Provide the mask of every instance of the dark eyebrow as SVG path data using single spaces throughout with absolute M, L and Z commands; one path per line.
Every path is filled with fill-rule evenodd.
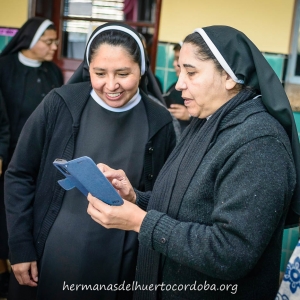
M 126 71 L 131 69 L 128 67 L 123 67 L 125 68 L 121 68 L 114 70 L 118 72 L 119 71 Z M 94 67 L 93 70 L 98 71 L 104 71 L 107 69 L 96 67 Z
M 125 67 L 123 68 L 118 69 L 115 71 L 126 71 L 131 69 L 129 67 Z
M 184 64 L 182 65 L 186 68 L 195 68 L 195 66 L 188 64 Z

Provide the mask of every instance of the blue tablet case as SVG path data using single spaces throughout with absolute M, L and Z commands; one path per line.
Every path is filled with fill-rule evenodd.
M 80 191 L 86 196 L 90 193 L 95 197 L 110 205 L 118 206 L 123 204 L 123 200 L 108 180 L 99 169 L 92 159 L 86 156 L 82 157 L 68 161 L 61 159 L 57 159 L 53 162 L 54 166 L 67 178 L 57 181 L 65 190 L 69 190 L 75 187 Z

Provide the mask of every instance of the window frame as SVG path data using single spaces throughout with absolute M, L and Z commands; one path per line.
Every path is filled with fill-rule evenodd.
M 296 70 L 297 56 L 298 45 L 298 41 L 300 38 L 300 2 L 299 0 L 295 2 L 294 19 L 294 23 L 292 32 L 291 37 L 291 42 L 292 40 L 291 46 L 290 55 L 289 53 L 287 68 L 285 79 L 286 84 L 287 83 L 300 85 L 300 75 L 295 75 Z
M 69 78 L 78 67 L 82 61 L 82 60 L 67 58 L 62 56 L 62 49 L 63 23 L 64 21 L 73 20 L 94 21 L 97 22 L 112 22 L 123 23 L 127 24 L 131 26 L 153 28 L 154 30 L 153 37 L 153 41 L 151 49 L 150 66 L 152 71 L 155 72 L 156 58 L 157 52 L 158 38 L 162 0 L 156 0 L 155 22 L 142 22 L 120 21 L 110 20 L 98 18 L 88 18 L 74 17 L 64 16 L 63 11 L 64 0 L 40 0 L 43 2 L 38 2 L 39 0 L 29 0 L 29 7 L 28 12 L 29 16 L 40 16 L 48 18 L 52 20 L 57 30 L 58 36 L 60 43 L 56 52 L 54 59 L 55 63 L 62 69 L 66 82 Z M 39 10 L 37 12 L 38 4 L 40 4 Z M 49 9 L 51 10 L 49 13 Z M 144 0 L 137 0 L 142 1 Z

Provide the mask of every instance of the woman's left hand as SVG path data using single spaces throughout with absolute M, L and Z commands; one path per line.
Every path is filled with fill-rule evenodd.
M 87 212 L 92 218 L 92 219 L 106 228 L 114 228 L 131 231 L 131 230 L 139 232 L 143 220 L 146 214 L 146 212 L 141 209 L 136 205 L 132 203 L 125 200 L 122 206 L 111 206 L 105 203 L 89 194 L 87 198 L 89 202 Z

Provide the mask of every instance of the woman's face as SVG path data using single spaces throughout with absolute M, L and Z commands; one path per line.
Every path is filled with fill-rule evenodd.
M 89 69 L 92 86 L 99 97 L 108 105 L 115 108 L 121 107 L 128 103 L 137 92 L 141 75 L 140 74 L 140 68 L 138 63 L 134 62 L 132 58 L 127 51 L 127 50 L 120 46 L 114 46 L 106 44 L 102 44 L 95 54 L 90 63 Z
M 201 60 L 195 55 L 197 47 L 189 43 L 184 43 L 181 49 L 178 63 L 180 70 L 178 81 L 176 85 L 176 89 L 182 92 L 182 98 L 184 98 L 184 104 L 187 108 L 190 115 L 194 117 L 205 118 L 211 115 L 219 108 L 229 100 L 237 93 L 232 90 L 235 85 L 235 83 L 224 70 L 222 73 L 216 69 L 214 62 L 211 60 Z
M 29 50 L 30 52 L 30 58 L 35 59 L 39 61 L 52 61 L 56 50 L 57 50 L 57 43 L 58 43 L 57 39 L 57 35 L 56 31 L 52 29 L 47 29 L 44 33 L 33 47 Z

